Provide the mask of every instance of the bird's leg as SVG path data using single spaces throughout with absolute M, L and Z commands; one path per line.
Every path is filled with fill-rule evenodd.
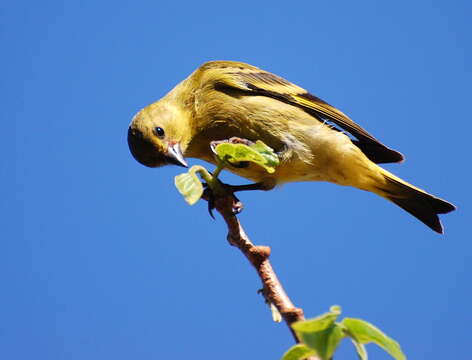
M 205 189 L 202 196 L 203 199 L 207 200 L 208 204 L 208 210 L 210 215 L 214 220 L 213 210 L 215 207 L 215 201 L 219 198 L 228 197 L 228 196 L 232 198 L 232 213 L 235 215 L 239 214 L 242 210 L 243 206 L 239 199 L 235 196 L 229 185 L 222 183 L 218 179 L 218 189 L 215 193 L 209 185 L 205 183 L 203 185 Z
M 258 182 L 256 183 L 240 185 L 235 185 L 223 184 L 227 189 L 233 193 L 235 192 L 244 191 L 261 190 L 265 191 L 270 190 L 274 187 L 272 184 L 268 184 L 267 182 Z
M 234 194 L 235 192 L 244 191 L 261 190 L 266 191 L 272 189 L 276 185 L 266 182 L 261 182 L 249 184 L 239 185 L 231 185 L 223 183 L 218 180 L 219 186 L 218 184 L 219 190 L 217 196 L 207 184 L 203 184 L 205 189 L 202 198 L 208 201 L 208 210 L 212 218 L 214 218 L 213 211 L 215 207 L 215 203 L 216 199 L 221 197 L 230 196 L 233 198 L 233 208 L 232 210 L 234 215 L 239 214 L 243 209 L 242 203 L 240 201 Z

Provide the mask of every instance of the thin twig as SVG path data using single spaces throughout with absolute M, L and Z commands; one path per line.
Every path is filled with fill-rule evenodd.
M 295 307 L 283 288 L 269 260 L 270 252 L 270 247 L 264 246 L 257 246 L 252 243 L 234 213 L 234 209 L 242 208 L 242 204 L 231 194 L 226 195 L 228 196 L 218 197 L 214 203 L 215 209 L 221 214 L 227 225 L 228 229 L 228 240 L 231 245 L 238 248 L 255 268 L 262 282 L 263 286 L 262 292 L 267 302 L 274 305 L 280 313 L 285 322 L 289 328 L 297 344 L 301 342 L 293 330 L 290 325 L 295 322 L 305 320 L 302 308 Z M 319 358 L 312 356 L 309 360 L 319 360 Z

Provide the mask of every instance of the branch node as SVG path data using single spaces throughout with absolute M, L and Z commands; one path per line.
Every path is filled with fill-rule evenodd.
M 270 247 L 266 246 L 254 246 L 249 249 L 249 253 L 251 257 L 251 261 L 255 266 L 257 268 L 266 260 L 269 258 L 271 250 Z
M 304 320 L 304 313 L 302 309 L 300 308 L 292 307 L 294 308 L 285 309 L 282 311 L 280 311 L 283 317 L 286 321 L 287 323 L 291 324 L 291 323 Z

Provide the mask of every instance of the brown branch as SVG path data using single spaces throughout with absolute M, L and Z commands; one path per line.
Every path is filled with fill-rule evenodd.
M 290 325 L 295 322 L 305 320 L 302 308 L 295 307 L 283 288 L 269 260 L 270 252 L 270 247 L 254 245 L 246 234 L 238 219 L 234 213 L 234 209 L 241 209 L 242 205 L 231 193 L 224 196 L 218 197 L 214 202 L 215 209 L 219 212 L 227 224 L 228 230 L 228 240 L 231 245 L 238 248 L 255 268 L 262 282 L 263 286 L 262 292 L 265 298 L 267 303 L 275 305 L 291 332 L 297 344 L 301 342 L 293 330 Z M 319 360 L 319 358 L 312 356 L 309 360 Z

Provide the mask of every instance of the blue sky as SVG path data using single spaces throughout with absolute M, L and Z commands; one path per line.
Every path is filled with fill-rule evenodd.
M 208 217 L 205 202 L 189 207 L 173 187 L 173 177 L 182 171 L 177 167 L 146 169 L 130 157 L 126 141 L 127 126 L 135 112 L 163 95 L 205 61 L 219 59 L 244 61 L 283 76 L 343 110 L 384 143 L 406 155 L 406 162 L 386 167 L 408 181 L 456 204 L 460 210 L 443 217 L 446 234 L 440 237 L 401 209 L 369 193 L 324 183 L 289 184 L 275 191 L 240 195 L 246 207 L 240 218 L 254 242 L 272 246 L 272 262 L 293 301 L 312 318 L 335 304 L 341 305 L 345 316 L 360 317 L 375 324 L 400 342 L 409 359 L 458 359 L 470 352 L 469 325 L 472 319 L 470 282 L 472 243 L 470 239 L 470 155 L 471 4 L 465 1 L 404 1 L 199 2 L 191 3 L 147 1 L 81 1 L 14 1 L 0 4 L 2 124 L 0 231 L 0 357 L 4 359 L 157 359 L 174 358 L 277 359 L 293 342 L 285 326 L 272 323 L 267 307 L 256 293 L 261 284 L 244 258 L 226 243 L 224 222 Z M 348 340 L 340 348 L 337 358 L 356 359 Z M 372 359 L 389 359 L 374 346 L 368 346 Z M 227 174 L 222 177 L 233 184 L 245 182 Z

